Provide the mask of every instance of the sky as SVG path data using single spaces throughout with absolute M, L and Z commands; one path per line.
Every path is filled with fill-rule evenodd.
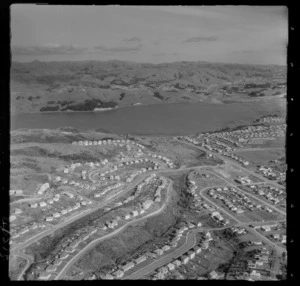
M 45 61 L 112 60 L 120 60 L 149 63 L 158 63 L 180 61 L 199 61 L 250 64 L 267 64 L 286 65 L 288 37 L 288 9 L 283 6 L 112 6 L 64 6 L 24 4 L 16 4 L 11 6 L 11 52 L 13 61 L 25 62 L 35 60 Z

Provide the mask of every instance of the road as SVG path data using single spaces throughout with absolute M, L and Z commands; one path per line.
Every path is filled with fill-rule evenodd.
M 157 260 L 128 276 L 126 276 L 122 279 L 131 279 L 129 280 L 139 279 L 149 274 L 158 268 L 164 265 L 180 256 L 194 246 L 196 242 L 192 243 L 193 239 L 195 240 L 195 230 L 188 232 L 186 239 L 186 242 L 179 248 L 175 250 L 171 253 Z M 213 186 L 202 189 L 199 194 L 206 200 L 213 205 L 218 209 L 225 213 L 230 217 L 238 224 L 234 225 L 243 227 L 256 236 L 260 237 L 265 243 L 275 248 L 277 255 L 281 254 L 285 249 L 278 246 L 262 235 L 254 229 L 250 228 L 249 225 L 254 223 L 257 224 L 263 224 L 263 222 L 258 223 L 256 222 L 249 222 L 245 223 L 240 221 L 221 207 L 220 207 L 206 197 L 201 194 L 206 190 L 215 187 Z M 214 228 L 201 228 L 202 231 L 216 231 L 225 229 L 230 227 L 226 227 Z M 277 258 L 274 268 L 279 268 L 278 263 L 279 265 L 279 261 Z M 277 222 L 280 220 L 276 220 L 273 222 Z M 276 270 L 273 271 L 277 274 Z
M 130 275 L 123 278 L 124 279 L 128 280 L 128 279 L 132 280 L 139 279 L 147 275 L 152 272 L 156 269 L 162 266 L 167 264 L 170 261 L 180 256 L 184 253 L 188 251 L 190 249 L 195 246 L 196 242 L 196 231 L 194 230 L 187 233 L 186 241 L 185 242 L 182 246 L 171 253 L 162 257 L 162 258 L 156 260 L 150 264 L 139 270 Z
M 243 171 L 248 174 L 258 178 L 265 182 L 269 184 L 277 187 L 281 189 L 282 189 L 282 186 L 279 184 L 273 181 L 266 178 L 259 174 L 245 168 L 241 165 L 237 163 L 230 158 L 211 151 L 206 149 L 203 147 L 195 145 L 191 143 L 187 142 L 183 140 L 175 139 L 176 140 L 187 145 L 195 147 L 202 151 L 203 151 L 216 157 L 224 161 L 225 161 L 238 169 Z
M 16 245 L 10 249 L 10 256 L 16 256 L 14 255 L 20 256 L 26 259 L 25 254 L 21 254 L 20 250 L 23 250 L 30 245 L 31 245 L 44 237 L 53 233 L 57 230 L 64 227 L 69 224 L 76 220 L 89 214 L 97 210 L 102 208 L 107 204 L 113 200 L 131 190 L 149 175 L 150 174 L 142 174 L 139 178 L 135 180 L 124 189 L 120 192 L 115 194 L 107 199 L 105 202 L 101 203 L 94 208 L 90 209 L 88 209 L 74 216 L 73 216 L 59 224 L 56 225 L 26 240 L 26 241 Z M 21 280 L 24 273 L 33 261 L 29 260 L 32 262 L 26 265 L 22 272 L 22 275 L 19 275 L 18 280 Z
M 30 238 L 26 241 L 11 248 L 12 255 L 19 255 L 19 250 L 23 249 L 44 237 L 65 226 L 76 220 L 93 212 L 104 207 L 107 204 L 113 200 L 131 190 L 143 180 L 152 173 L 176 172 L 184 170 L 190 170 L 200 168 L 213 167 L 208 165 L 209 166 L 196 166 L 177 169 L 161 169 L 145 173 L 140 176 L 119 193 L 117 193 L 110 197 L 105 201 L 101 203 L 94 208 L 78 214 L 49 229 Z M 226 157 L 216 153 L 209 151 L 202 147 L 177 139 L 175 139 L 183 143 L 199 149 L 207 153 L 211 153 L 212 155 L 228 162 L 232 165 L 245 172 L 260 179 L 264 182 L 280 188 L 282 188 L 282 186 L 259 175 L 243 167 L 237 163 Z M 241 190 L 241 191 L 255 199 L 261 202 L 262 204 L 267 205 L 271 208 L 284 215 L 286 214 L 273 206 L 248 193 Z M 212 173 L 216 176 L 225 181 L 230 185 L 236 187 L 233 183 L 222 177 L 213 172 Z M 238 220 L 224 210 L 221 210 L 225 213 L 236 221 Z M 218 209 L 222 209 L 220 207 L 206 198 L 213 205 Z M 27 267 L 23 269 L 23 274 L 27 268 Z M 58 277 L 61 277 L 60 273 Z M 203 192 L 204 190 L 200 191 Z
M 257 151 L 272 150 L 285 150 L 285 147 L 274 147 L 262 148 L 258 147 L 256 148 L 241 148 L 234 151 L 236 153 L 244 151 Z
M 225 178 L 219 175 L 214 172 L 210 172 L 213 174 L 218 177 L 222 180 L 226 181 L 230 186 L 237 188 L 246 195 L 251 197 L 256 200 L 260 201 L 262 204 L 266 205 L 272 209 L 285 216 L 286 214 L 286 212 L 284 212 L 278 209 L 274 206 L 268 203 L 256 196 L 249 193 L 245 191 L 238 187 L 241 185 L 238 185 L 234 184 Z M 252 184 L 253 183 L 249 184 L 252 185 Z M 260 182 L 259 184 L 261 184 Z
M 117 234 L 125 229 L 130 225 L 135 224 L 150 217 L 155 216 L 162 212 L 166 207 L 170 199 L 170 194 L 172 187 L 172 182 L 170 182 L 170 183 L 167 190 L 167 197 L 166 201 L 161 208 L 152 213 L 149 214 L 133 221 L 129 222 L 111 233 L 105 236 L 99 238 L 91 242 L 73 257 L 64 267 L 58 274 L 54 280 L 57 280 L 63 277 L 64 275 L 68 270 L 75 262 L 81 256 L 89 249 L 93 247 L 101 241 L 105 240 Z
M 216 188 L 212 186 L 213 187 L 207 187 L 203 189 L 200 190 L 199 194 L 203 199 L 207 201 L 214 206 L 217 210 L 219 209 L 229 217 L 235 222 L 242 223 L 241 221 L 240 221 L 236 218 L 230 213 L 224 209 L 219 206 L 214 202 L 202 194 L 205 191 L 212 188 Z
M 50 228 L 31 237 L 25 241 L 14 246 L 9 250 L 12 252 L 24 248 L 28 246 L 59 229 L 62 228 L 76 220 L 104 207 L 107 204 L 118 197 L 125 194 L 137 185 L 147 177 L 153 173 L 176 172 L 183 170 L 191 170 L 197 168 L 204 168 L 210 166 L 196 166 L 192 167 L 188 167 L 183 169 L 161 169 L 149 172 L 142 174 L 124 189 L 120 193 L 116 193 L 116 194 L 110 197 L 105 201 L 99 204 L 94 208 L 83 211 L 77 214 Z
M 138 179 L 133 182 L 120 192 L 115 194 L 112 196 L 106 199 L 104 202 L 100 203 L 94 208 L 83 211 L 56 225 L 47 230 L 40 233 L 30 238 L 24 242 L 15 246 L 10 249 L 10 251 L 15 251 L 26 247 L 46 236 L 63 227 L 82 217 L 83 217 L 97 210 L 102 208 L 113 200 L 122 195 L 123 195 L 129 191 L 137 185 L 146 178 L 149 174 L 142 174 Z
M 202 189 L 199 193 L 202 198 L 208 201 L 208 202 L 216 207 L 216 209 L 219 209 L 228 216 L 232 218 L 233 220 L 238 222 L 241 225 L 246 226 L 250 224 L 256 224 L 256 222 L 249 222 L 245 223 L 239 220 L 230 213 L 220 206 L 219 206 L 207 197 L 202 194 L 202 193 L 208 189 L 212 188 L 214 187 L 209 187 Z M 285 251 L 284 248 L 281 247 L 272 242 L 264 236 L 258 232 L 256 230 L 249 227 L 248 230 L 256 236 L 260 237 L 261 239 L 271 246 L 275 248 L 280 252 Z M 281 219 L 282 220 L 274 220 L 271 222 L 275 222 L 286 221 Z M 235 185 L 231 183 L 229 184 L 234 187 L 235 187 Z M 281 213 L 286 214 L 274 208 L 275 209 Z M 264 224 L 266 223 L 270 223 L 269 221 L 267 222 L 263 222 Z M 256 197 L 253 198 L 257 199 Z
M 25 202 L 36 201 L 41 199 L 38 197 L 29 197 L 31 198 L 26 198 L 18 200 L 11 202 L 11 205 L 17 204 Z
M 26 260 L 27 262 L 25 266 L 21 272 L 18 276 L 17 279 L 18 281 L 23 280 L 23 276 L 26 270 L 33 261 L 33 258 L 28 256 L 27 255 L 18 253 L 18 255 L 15 255 L 22 258 Z

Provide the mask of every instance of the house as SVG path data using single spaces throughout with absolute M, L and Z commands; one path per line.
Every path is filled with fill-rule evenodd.
M 22 195 L 23 194 L 23 190 L 15 190 L 14 193 L 15 191 L 15 195 Z
M 124 275 L 124 272 L 122 270 L 118 270 L 112 273 L 115 277 L 120 278 Z
M 166 245 L 165 244 L 162 248 L 163 251 L 168 251 L 170 248 L 170 246 Z
M 169 263 L 167 266 L 170 271 L 174 270 L 175 269 L 175 265 L 173 263 Z
M 177 242 L 176 241 L 172 241 L 171 244 L 172 247 L 176 247 L 177 246 Z
M 159 279 L 163 279 L 165 275 L 161 272 L 160 271 L 156 273 L 153 278 Z
M 256 261 L 255 264 L 255 266 L 263 266 L 264 262 L 265 261 Z
M 75 248 L 79 245 L 80 241 L 78 240 L 74 240 L 76 241 L 72 241 L 69 245 L 70 247 Z
M 265 248 L 264 247 L 261 251 L 261 254 L 269 254 L 269 250 L 268 250 Z
M 130 214 L 126 214 L 124 218 L 127 220 L 130 219 L 131 215 Z
M 26 227 L 19 233 L 22 234 L 23 234 L 29 231 L 30 230 Z
M 187 264 L 189 260 L 189 257 L 185 255 L 184 255 L 180 257 L 180 259 L 182 263 L 183 264 Z
M 176 266 L 174 267 L 178 267 L 182 264 L 181 263 L 178 259 L 173 262 L 173 264 Z
M 258 245 L 262 245 L 262 241 L 253 241 L 253 244 Z
M 107 273 L 106 275 L 102 277 L 104 280 L 111 280 L 115 278 L 111 275 L 112 274 Z
M 150 259 L 156 258 L 157 255 L 155 253 L 147 252 L 145 255 L 150 258 L 152 258 Z
M 164 273 L 162 274 L 167 274 L 169 271 L 167 267 L 161 267 L 160 269 L 159 267 L 159 272 Z
M 40 207 L 45 207 L 47 205 L 46 202 L 41 202 L 39 203 Z
M 95 233 L 99 230 L 95 229 L 91 231 L 90 234 L 91 235 L 95 234 Z
M 209 245 L 208 241 L 205 241 L 202 245 L 202 247 L 201 248 L 205 250 L 209 247 Z
M 135 216 L 133 217 L 138 216 L 138 214 L 139 214 L 137 210 L 134 210 L 132 213 L 132 215 Z
M 46 269 L 46 272 L 52 272 L 56 271 L 57 267 L 53 265 L 49 265 Z
M 195 253 L 197 254 L 201 253 L 202 250 L 200 246 L 199 248 L 198 245 L 195 249 Z
M 70 246 L 69 246 L 65 248 L 65 251 L 69 253 L 73 253 L 75 250 L 76 249 Z
M 36 208 L 38 204 L 37 203 L 33 203 L 31 204 L 30 205 L 31 208 Z
M 141 263 L 147 259 L 148 258 L 144 255 L 143 255 L 139 257 L 135 260 L 136 265 L 137 264 Z
M 62 263 L 62 260 L 58 259 L 56 259 L 53 261 L 53 265 L 58 266 Z
M 270 231 L 271 231 L 271 227 L 269 225 L 268 225 L 261 226 L 262 229 L 267 232 Z
M 161 249 L 157 249 L 153 251 L 155 252 L 154 253 L 158 255 L 162 255 L 164 251 Z
M 261 276 L 261 274 L 255 270 L 252 270 L 252 272 L 250 274 L 251 277 L 256 278 L 260 278 Z
M 212 279 L 216 279 L 218 276 L 217 272 L 214 270 L 209 273 L 209 278 Z
M 191 251 L 187 251 L 189 252 L 187 253 L 190 258 L 191 259 L 195 258 L 195 252 Z
M 134 267 L 134 263 L 132 262 L 127 263 L 126 265 L 122 266 L 123 271 L 125 272 Z
M 16 208 L 14 212 L 16 214 L 21 214 L 22 212 L 22 210 L 17 208 Z
M 9 218 L 10 223 L 12 221 L 14 221 L 17 217 L 15 215 L 11 215 Z
M 49 272 L 49 274 L 45 272 L 44 273 L 40 273 L 38 279 L 41 280 L 48 280 L 50 278 L 51 274 Z
M 65 259 L 70 255 L 67 253 L 64 253 L 60 254 L 60 259 Z
M 48 221 L 53 221 L 53 217 L 46 217 L 45 220 Z
M 43 195 L 44 191 L 48 190 L 46 189 L 49 189 L 50 186 L 49 183 L 46 183 L 42 185 L 39 189 L 37 193 L 41 195 L 42 193 Z
M 153 203 L 153 201 L 151 200 L 145 200 L 147 201 L 143 202 L 143 207 L 144 209 L 148 209 Z
M 190 223 L 188 227 L 190 228 L 190 229 L 195 227 L 195 225 L 191 223 Z
M 57 218 L 61 216 L 61 214 L 57 212 L 53 214 L 53 217 Z

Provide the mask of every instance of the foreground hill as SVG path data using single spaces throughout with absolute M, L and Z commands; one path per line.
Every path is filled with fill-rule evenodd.
M 179 62 L 160 64 L 149 64 L 115 61 L 100 62 L 96 61 L 72 62 L 43 62 L 35 61 L 30 63 L 12 63 L 11 70 L 11 113 L 41 112 L 52 111 L 91 111 L 97 108 L 108 108 L 129 106 L 137 104 L 155 104 L 185 102 L 197 102 L 202 101 L 216 103 L 225 103 L 241 101 L 250 101 L 281 96 L 286 92 L 286 68 L 279 66 L 260 66 L 229 64 L 219 64 L 203 62 Z

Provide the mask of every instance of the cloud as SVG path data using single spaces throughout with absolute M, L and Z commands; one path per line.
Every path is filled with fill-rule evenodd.
M 40 46 L 26 46 L 28 47 L 22 46 L 13 46 L 11 50 L 13 55 L 54 55 L 79 54 L 83 52 L 87 48 L 70 45 L 63 45 L 50 43 Z
M 173 56 L 178 55 L 180 54 L 175 52 L 171 53 L 167 53 L 161 52 L 163 53 L 155 53 L 151 55 L 156 56 Z
M 252 54 L 258 51 L 250 50 L 241 50 L 239 51 L 234 51 L 231 53 L 242 54 Z
M 131 47 L 124 46 L 114 47 L 96 46 L 93 48 L 97 51 L 95 52 L 111 53 L 115 53 L 132 52 L 136 52 L 141 50 L 142 46 L 143 45 L 139 44 L 138 45 Z
M 165 37 L 161 37 L 159 38 L 154 41 L 153 42 L 154 45 L 158 45 L 162 43 L 162 42 L 168 38 Z
M 206 42 L 210 42 L 218 40 L 218 37 L 216 36 L 200 36 L 198 37 L 194 37 L 188 38 L 183 42 L 186 43 L 191 43 Z
M 131 38 L 123 39 L 122 42 L 139 42 L 139 43 L 143 41 L 138 37 L 133 37 Z

